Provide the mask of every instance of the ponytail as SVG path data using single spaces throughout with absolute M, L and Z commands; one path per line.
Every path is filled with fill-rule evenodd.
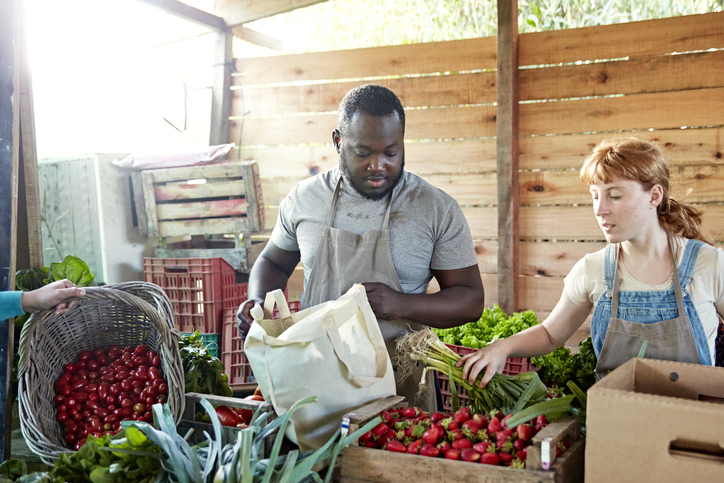
M 702 218 L 702 212 L 691 206 L 672 199 L 665 195 L 665 196 L 658 208 L 658 217 L 662 226 L 667 233 L 701 241 L 710 245 L 714 245 L 713 241 L 702 234 L 701 228 Z

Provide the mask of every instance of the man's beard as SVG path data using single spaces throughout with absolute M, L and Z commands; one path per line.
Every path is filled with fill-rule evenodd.
M 402 161 L 399 174 L 396 179 L 394 179 L 391 186 L 383 192 L 374 194 L 365 193 L 358 183 L 354 180 L 351 171 L 350 173 L 344 150 L 340 154 L 339 166 L 342 177 L 347 184 L 352 187 L 352 189 L 363 197 L 370 200 L 376 201 L 385 198 L 397 185 L 400 181 L 404 172 L 405 160 L 405 154 L 403 150 Z

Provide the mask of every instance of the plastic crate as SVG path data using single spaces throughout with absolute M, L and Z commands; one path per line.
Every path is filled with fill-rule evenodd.
M 508 358 L 502 373 L 505 375 L 516 375 L 525 372 L 539 370 L 536 366 L 532 365 L 529 358 Z M 452 394 L 448 377 L 438 372 L 437 377 L 439 382 L 443 405 L 442 411 L 451 411 L 453 406 L 452 403 Z M 445 344 L 453 351 L 462 356 L 476 351 L 476 349 L 450 344 Z M 457 390 L 460 406 L 466 406 L 468 397 L 467 390 L 460 386 L 457 386 Z
M 219 358 L 220 348 L 222 338 L 222 334 L 201 334 L 202 343 L 206 348 L 211 356 L 214 357 Z M 191 335 L 191 333 L 187 334 L 180 334 L 183 335 Z
M 221 360 L 225 368 L 225 373 L 228 377 L 232 390 L 238 390 L 243 389 L 242 385 L 254 384 L 256 381 L 244 352 L 243 347 L 243 341 L 239 335 L 236 315 L 237 307 L 232 308 L 225 308 L 223 312 L 223 324 Z M 290 312 L 295 313 L 301 309 L 301 301 L 288 301 Z M 278 311 L 275 309 L 273 317 L 278 318 Z
M 144 280 L 160 286 L 166 293 L 172 305 L 176 320 L 176 325 L 180 332 L 189 333 L 197 330 L 203 334 L 221 334 L 223 318 L 222 312 L 224 308 L 238 307 L 247 298 L 247 283 L 236 284 L 236 270 L 222 258 L 155 258 L 145 257 L 144 261 Z

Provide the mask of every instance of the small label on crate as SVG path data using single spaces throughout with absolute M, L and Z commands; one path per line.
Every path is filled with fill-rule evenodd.
M 349 429 L 349 425 L 350 419 L 347 417 L 343 417 L 341 425 L 341 433 L 342 437 L 347 436 Z

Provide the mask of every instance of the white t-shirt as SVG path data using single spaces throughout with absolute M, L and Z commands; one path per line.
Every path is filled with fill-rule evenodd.
M 687 288 L 703 326 L 713 361 L 715 360 L 715 342 L 719 322 L 717 314 L 724 316 L 724 250 L 704 243 L 699 253 L 691 280 Z M 604 278 L 604 249 L 588 254 L 578 261 L 565 278 L 565 293 L 574 304 L 581 306 L 589 304 L 595 305 L 606 289 Z M 634 278 L 626 269 L 624 264 L 619 264 L 619 273 L 622 277 L 620 291 L 662 291 L 671 289 L 671 281 L 655 285 L 645 284 Z M 677 256 L 676 263 L 679 267 L 688 239 L 676 236 L 674 238 Z

